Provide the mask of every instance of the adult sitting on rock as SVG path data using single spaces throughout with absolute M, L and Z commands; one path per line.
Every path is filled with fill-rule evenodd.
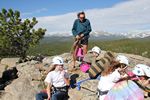
M 37 94 L 36 95 L 36 100 L 42 100 L 46 99 L 51 100 L 68 100 L 68 87 L 70 84 L 69 76 L 65 70 L 64 69 L 63 64 L 64 66 L 63 59 L 60 57 L 54 57 L 52 61 L 53 65 L 55 66 L 55 70 L 48 73 L 47 78 L 46 76 L 45 82 L 47 83 L 47 87 L 46 92 L 41 92 Z

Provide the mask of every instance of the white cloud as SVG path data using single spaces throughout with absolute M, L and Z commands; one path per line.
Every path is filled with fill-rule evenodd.
M 48 10 L 49 9 L 43 8 L 37 10 L 34 12 L 39 13 L 44 12 Z
M 102 31 L 100 30 L 111 32 L 127 32 L 137 30 L 148 30 L 150 27 L 150 0 L 130 0 L 116 5 L 110 8 L 98 9 L 90 9 L 85 11 L 86 13 L 87 18 L 91 21 L 91 26 L 92 24 L 93 31 Z M 52 34 L 60 32 L 67 33 L 71 35 L 71 31 L 72 25 L 76 17 L 76 13 L 78 12 L 74 12 L 72 13 L 65 14 L 63 15 L 55 16 L 51 16 L 41 17 L 37 18 L 39 22 L 37 26 L 38 27 L 42 27 L 47 29 L 47 33 L 45 34 Z
M 38 13 L 44 12 L 48 10 L 49 9 L 43 8 L 39 9 L 35 10 L 36 11 L 22 13 L 23 16 L 32 15 Z
M 28 15 L 32 15 L 34 13 L 32 12 L 27 12 L 20 14 L 24 16 Z

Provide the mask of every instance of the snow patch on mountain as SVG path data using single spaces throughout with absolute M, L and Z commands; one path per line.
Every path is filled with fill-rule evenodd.
M 111 37 L 115 37 L 130 38 L 142 38 L 149 37 L 150 35 L 150 30 L 146 31 L 134 31 L 130 32 L 118 33 L 113 33 L 102 31 L 94 31 L 89 34 L 93 37 L 98 37 L 96 38 L 101 37 L 109 37 L 107 38 Z M 68 37 L 72 36 L 72 33 L 70 32 L 54 32 L 47 34 L 44 36 L 49 37 L 53 36 L 58 37 Z

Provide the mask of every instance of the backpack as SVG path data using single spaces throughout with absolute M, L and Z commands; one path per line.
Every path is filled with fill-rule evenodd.
M 106 52 L 104 55 L 104 57 L 98 60 L 96 60 L 94 64 L 89 68 L 88 73 L 90 78 L 95 79 L 100 75 L 103 70 L 111 65 L 111 63 L 115 57 L 114 54 L 115 53 L 110 52 Z

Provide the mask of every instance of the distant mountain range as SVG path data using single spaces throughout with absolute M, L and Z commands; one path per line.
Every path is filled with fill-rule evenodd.
M 128 38 L 142 38 L 149 37 L 150 35 L 150 31 L 146 31 L 148 32 L 133 32 L 123 33 L 121 34 Z
M 145 32 L 141 31 L 136 31 L 124 33 L 112 33 L 101 31 L 95 31 L 90 33 L 91 39 L 98 40 L 96 39 L 101 40 L 114 40 L 128 38 L 144 38 L 148 37 L 149 39 L 150 35 L 150 31 L 143 31 Z M 48 34 L 44 37 L 53 37 L 53 39 L 51 40 L 59 39 L 63 41 L 70 39 L 73 39 L 73 37 L 71 33 L 65 33 L 57 32 L 59 33 L 54 33 Z

